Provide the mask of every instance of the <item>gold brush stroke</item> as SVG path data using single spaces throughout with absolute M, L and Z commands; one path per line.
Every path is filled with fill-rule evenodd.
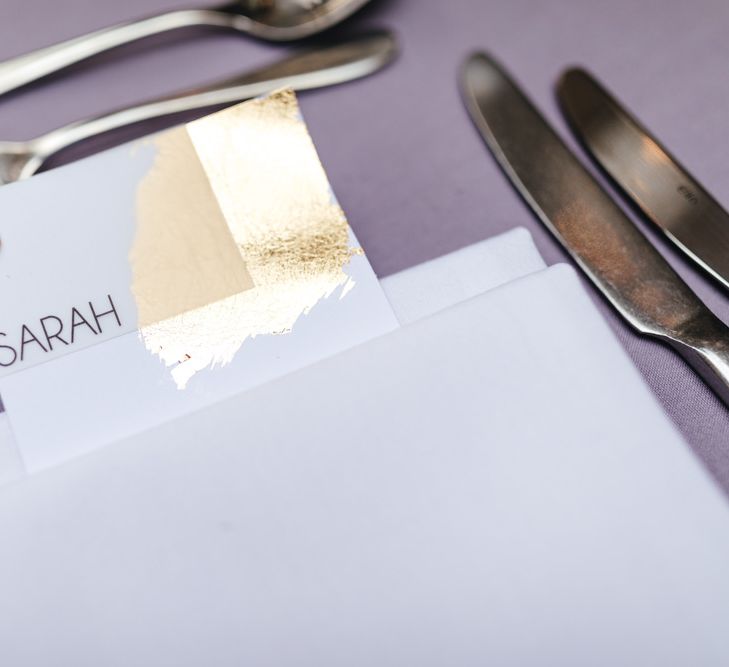
M 287 89 L 260 100 L 254 100 L 190 123 L 187 129 L 212 190 L 253 281 L 253 288 L 143 328 L 140 333 L 148 350 L 159 355 L 166 365 L 173 366 L 172 375 L 179 388 L 184 388 L 194 374 L 203 369 L 229 363 L 248 337 L 289 333 L 298 319 L 341 286 L 340 299 L 354 284 L 343 270 L 356 250 L 349 248 L 349 228 L 343 212 L 334 200 L 327 178 L 302 118 L 294 93 Z
M 139 327 L 145 327 L 252 288 L 253 282 L 220 209 L 184 125 L 162 134 L 156 140 L 157 152 L 154 165 L 137 190 L 137 225 L 133 245 L 129 256 L 133 274 L 132 290 L 137 306 Z

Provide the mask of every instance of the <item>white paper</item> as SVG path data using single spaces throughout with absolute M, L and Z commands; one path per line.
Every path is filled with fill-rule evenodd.
M 227 401 L 3 490 L 0 512 L 0 662 L 17 667 L 42 664 L 165 665 L 428 666 L 443 665 L 725 665 L 729 659 L 725 619 L 729 617 L 729 510 L 723 497 L 674 430 L 588 298 L 571 268 L 561 266 L 527 277 Z
M 381 279 L 381 285 L 400 323 L 408 324 L 462 301 L 546 267 L 527 229 L 520 227 Z
M 320 305 L 322 318 L 331 305 L 332 313 L 327 328 L 331 335 L 327 339 L 319 335 L 320 318 L 309 327 L 308 320 L 301 322 L 295 341 L 262 339 L 250 341 L 234 364 L 207 378 L 200 378 L 183 393 L 173 389 L 167 370 L 154 358 L 138 355 L 136 334 L 121 336 L 96 348 L 88 348 L 68 357 L 5 379 L 3 394 L 11 403 L 14 422 L 22 441 L 26 464 L 31 472 L 54 465 L 226 397 L 292 370 L 307 361 L 341 351 L 336 341 L 341 339 L 360 342 L 382 333 L 381 324 L 387 317 L 370 269 L 364 257 L 354 257 L 349 271 L 358 286 L 355 298 L 344 304 L 335 299 Z M 516 229 L 382 279 L 380 284 L 400 323 L 408 323 L 545 266 L 526 228 Z M 17 441 L 8 427 L 0 432 L 0 482 L 22 477 Z M 130 391 L 128 383 L 103 382 L 104 391 L 99 391 L 99 378 L 137 377 L 134 391 Z M 117 158 L 98 170 L 105 173 L 126 163 Z M 241 375 L 250 372 L 255 369 L 250 382 L 241 382 Z M 89 176 L 86 165 L 74 179 Z M 58 387 L 64 387 L 62 401 L 58 397 Z M 114 244 L 128 244 L 129 240 L 115 240 Z M 46 418 L 36 419 L 40 409 Z
M 319 303 L 314 311 L 302 317 L 293 332 L 285 336 L 263 336 L 247 341 L 230 364 L 200 375 L 184 390 L 177 389 L 168 369 L 156 358 L 140 349 L 138 333 L 130 333 L 0 379 L 0 389 L 25 466 L 29 472 L 35 472 L 216 402 L 393 329 L 398 325 L 365 257 L 354 257 L 347 272 L 356 284 L 344 300 L 337 293 Z
M 17 480 L 23 477 L 26 473 L 14 436 L 12 432 L 9 420 L 6 413 L 0 413 L 0 486 Z

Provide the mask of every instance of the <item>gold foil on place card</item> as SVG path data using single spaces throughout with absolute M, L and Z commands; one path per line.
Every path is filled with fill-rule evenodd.
M 136 204 L 137 222 L 135 237 L 129 257 L 133 276 L 132 289 L 137 306 L 139 326 L 143 328 L 210 303 L 250 289 L 253 282 L 221 211 L 186 129 L 182 126 L 161 134 L 154 141 L 157 151 L 153 167 L 138 187 Z
M 261 335 L 278 335 L 290 333 L 298 319 L 340 288 L 340 299 L 354 286 L 344 269 L 357 249 L 350 247 L 349 227 L 343 212 L 335 200 L 292 91 L 286 90 L 233 107 L 188 124 L 185 128 L 219 208 L 254 286 L 143 327 L 140 334 L 147 348 L 171 368 L 177 386 L 183 389 L 197 371 L 230 362 L 246 339 Z

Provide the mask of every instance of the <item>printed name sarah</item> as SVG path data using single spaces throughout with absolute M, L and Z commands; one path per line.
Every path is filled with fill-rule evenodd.
M 92 335 L 97 336 L 102 334 L 111 327 L 121 328 L 122 323 L 111 296 L 107 295 L 107 303 L 96 305 L 89 300 L 88 307 L 73 307 L 65 319 L 56 315 L 49 315 L 42 317 L 34 325 L 24 324 L 20 327 L 16 337 L 12 338 L 7 332 L 0 331 L 0 367 L 9 367 L 24 361 L 29 354 L 47 354 L 62 346 L 71 346 L 79 337 Z

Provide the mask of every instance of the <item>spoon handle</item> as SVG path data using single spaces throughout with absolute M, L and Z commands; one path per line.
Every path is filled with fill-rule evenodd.
M 103 29 L 19 56 L 0 62 L 0 95 L 30 83 L 103 52 L 146 37 L 176 29 L 195 26 L 230 27 L 233 21 L 231 14 L 213 9 L 193 9 L 167 12 L 139 20 L 123 23 Z M 245 21 L 246 17 L 239 15 L 235 21 Z
M 33 148 L 33 160 L 18 178 L 27 178 L 37 171 L 47 158 L 66 147 L 94 136 L 139 122 L 182 112 L 201 109 L 251 98 L 285 87 L 302 90 L 332 85 L 359 78 L 375 72 L 390 62 L 396 56 L 396 39 L 389 32 L 375 32 L 342 43 L 297 54 L 252 72 L 183 93 L 95 117 L 65 126 L 28 142 Z

